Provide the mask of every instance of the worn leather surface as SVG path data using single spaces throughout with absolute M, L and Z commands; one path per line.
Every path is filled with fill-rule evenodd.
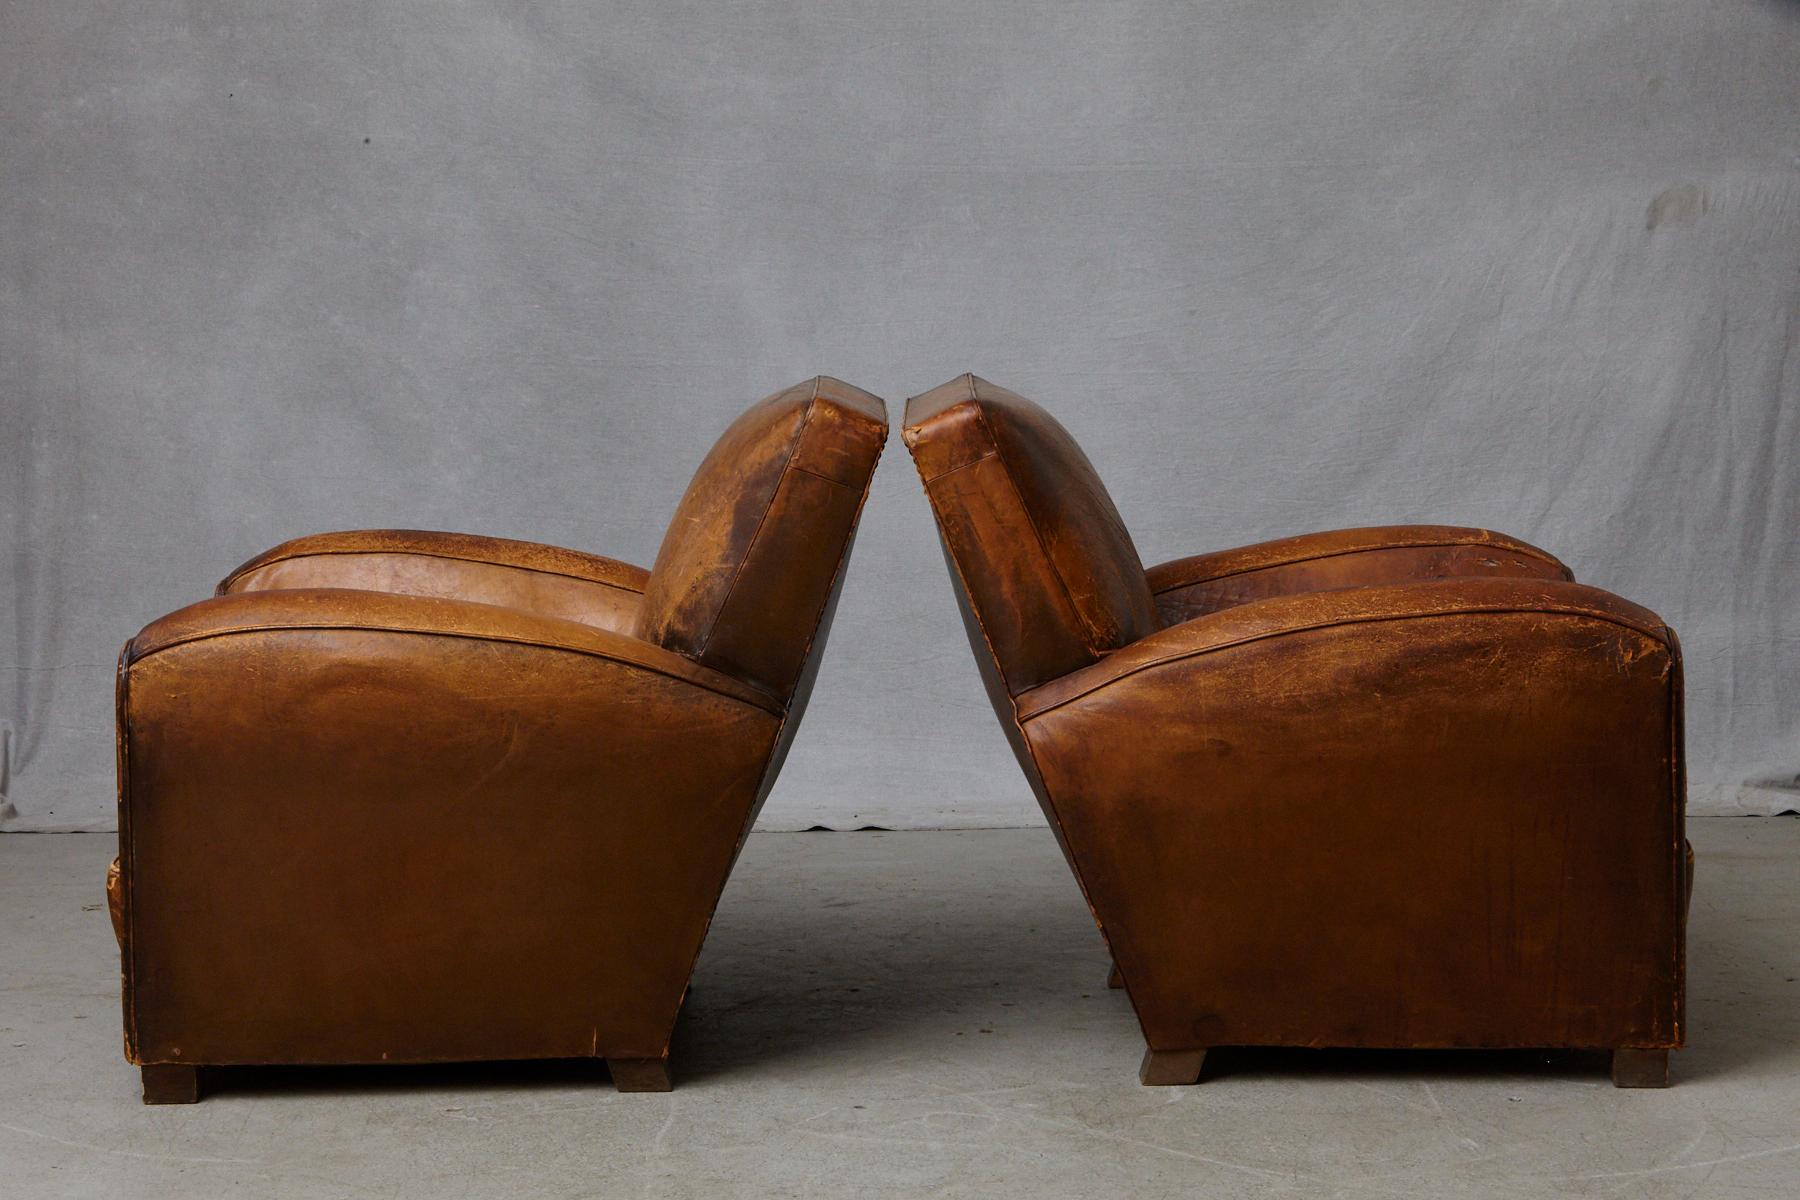
M 1552 555 L 1524 542 L 1490 530 L 1442 526 L 1387 526 L 1359 528 L 1311 534 L 1183 558 L 1151 567 L 1146 574 L 1163 622 L 1173 623 L 1253 600 L 1291 593 L 1448 577 L 1489 576 L 1573 579 L 1571 571 Z
M 234 570 L 217 588 L 219 594 L 287 589 L 346 588 L 477 601 L 573 619 L 604 628 L 629 631 L 635 626 L 648 573 L 642 568 L 584 552 L 520 541 L 463 534 L 406 530 L 371 530 L 311 535 L 279 545 Z
M 1490 531 L 1419 525 L 1336 531 L 1186 558 L 1145 571 L 1161 625 L 1092 655 L 1038 656 L 1062 668 L 1022 688 L 1004 668 L 1023 643 L 1014 631 L 1061 604 L 1060 581 L 1048 570 L 995 566 L 1017 561 L 1028 493 L 1002 470 L 944 476 L 967 457 L 967 431 L 942 415 L 960 380 L 908 406 L 906 440 L 924 477 L 992 699 L 1109 944 L 1151 1049 L 1176 1053 L 1220 1045 L 1676 1047 L 1682 1043 L 1686 881 L 1680 646 L 1655 613 L 1571 579 L 1569 569 L 1542 550 Z M 1119 554 L 1120 539 L 1100 522 L 1090 555 Z
M 1153 631 L 1160 623 L 1136 548 L 1090 462 L 1066 431 L 1035 403 L 967 374 L 907 402 L 904 433 L 956 567 L 983 617 L 983 626 L 1004 681 L 1015 692 L 1072 670 Z
M 733 658 L 637 636 L 650 572 L 598 556 L 504 540 L 408 531 L 373 531 L 302 538 L 260 556 L 229 576 L 217 595 L 152 622 L 125 647 L 118 672 L 121 863 L 109 891 L 121 937 L 127 1058 L 141 1064 L 332 1063 L 588 1056 L 660 1059 L 730 864 L 774 775 L 804 698 Z M 810 680 L 886 422 L 880 401 L 828 380 L 786 393 L 796 426 L 757 422 L 785 450 L 769 455 L 734 426 L 744 459 L 713 455 L 705 497 L 734 512 L 748 502 L 770 511 L 756 538 L 728 545 L 742 560 L 740 593 L 770 644 L 799 656 L 794 674 Z M 684 509 L 702 525 L 707 514 L 691 492 Z M 829 484 L 831 501 L 814 503 L 813 479 Z
M 698 469 L 669 526 L 645 588 L 638 635 L 755 683 L 785 700 L 800 678 L 813 628 L 831 593 L 845 530 L 853 527 L 888 428 L 880 400 L 838 381 L 822 378 L 771 396 L 749 410 L 730 427 Z

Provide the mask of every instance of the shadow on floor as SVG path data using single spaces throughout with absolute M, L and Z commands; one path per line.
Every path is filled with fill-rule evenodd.
M 384 1064 L 349 1066 L 264 1066 L 208 1067 L 201 1070 L 202 1096 L 293 1096 L 404 1094 L 425 1090 L 484 1094 L 577 1086 L 609 1087 L 609 1074 L 602 1059 L 559 1059 L 553 1060 L 422 1064 Z

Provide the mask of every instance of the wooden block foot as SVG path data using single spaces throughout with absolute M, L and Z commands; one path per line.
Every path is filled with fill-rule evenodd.
M 190 1065 L 176 1064 L 154 1064 L 142 1066 L 141 1071 L 144 1104 L 180 1104 L 195 1103 L 199 1099 L 198 1068 Z
M 1140 1066 L 1140 1083 L 1146 1086 L 1167 1086 L 1190 1085 L 1198 1082 L 1207 1050 L 1203 1048 L 1194 1050 L 1147 1050 Z
M 607 1064 L 616 1088 L 620 1092 L 667 1092 L 673 1089 L 666 1055 L 656 1058 L 607 1058 Z
M 1668 1051 L 1664 1049 L 1646 1049 L 1620 1048 L 1613 1051 L 1611 1063 L 1611 1074 L 1614 1085 L 1619 1088 L 1663 1088 L 1668 1086 Z
M 1116 962 L 1111 968 L 1107 977 L 1106 986 L 1110 989 L 1122 989 L 1124 985 L 1123 979 Z

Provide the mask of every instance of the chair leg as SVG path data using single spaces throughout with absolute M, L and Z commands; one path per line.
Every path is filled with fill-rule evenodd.
M 1198 1082 L 1207 1050 L 1202 1048 L 1194 1050 L 1163 1050 L 1147 1049 L 1141 1064 L 1139 1075 L 1141 1084 L 1147 1086 L 1189 1085 Z
M 1669 1086 L 1668 1067 L 1668 1051 L 1664 1049 L 1619 1048 L 1612 1051 L 1611 1076 L 1616 1088 L 1663 1088 Z
M 1123 989 L 1124 983 L 1119 969 L 1115 962 L 1111 967 L 1107 978 L 1106 985 L 1109 989 Z
M 198 1068 L 192 1065 L 176 1064 L 153 1064 L 141 1066 L 143 1104 L 180 1104 L 195 1103 L 199 1099 Z
M 666 1054 L 656 1058 L 607 1058 L 607 1064 L 617 1091 L 622 1093 L 633 1092 L 667 1092 L 672 1090 L 672 1083 Z

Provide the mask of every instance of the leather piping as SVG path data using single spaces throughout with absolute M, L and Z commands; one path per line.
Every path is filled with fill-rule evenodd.
M 1561 568 L 1567 574 L 1572 574 L 1566 565 L 1548 553 L 1520 543 L 1501 542 L 1488 539 L 1456 539 L 1458 540 L 1387 541 L 1343 549 L 1304 554 L 1196 577 L 1154 589 L 1153 594 L 1159 595 L 1208 582 L 1295 564 L 1388 549 L 1441 548 L 1464 546 L 1490 546 L 1498 550 L 1524 554 Z
M 237 569 L 223 579 L 216 589 L 215 595 L 226 595 L 228 588 L 240 578 L 272 565 L 312 557 L 335 555 L 386 555 L 423 557 L 466 562 L 568 578 L 642 595 L 642 589 L 624 583 L 540 567 L 498 561 L 488 558 L 439 552 L 407 549 L 401 550 L 359 547 L 352 548 L 312 550 L 255 561 L 253 565 Z

